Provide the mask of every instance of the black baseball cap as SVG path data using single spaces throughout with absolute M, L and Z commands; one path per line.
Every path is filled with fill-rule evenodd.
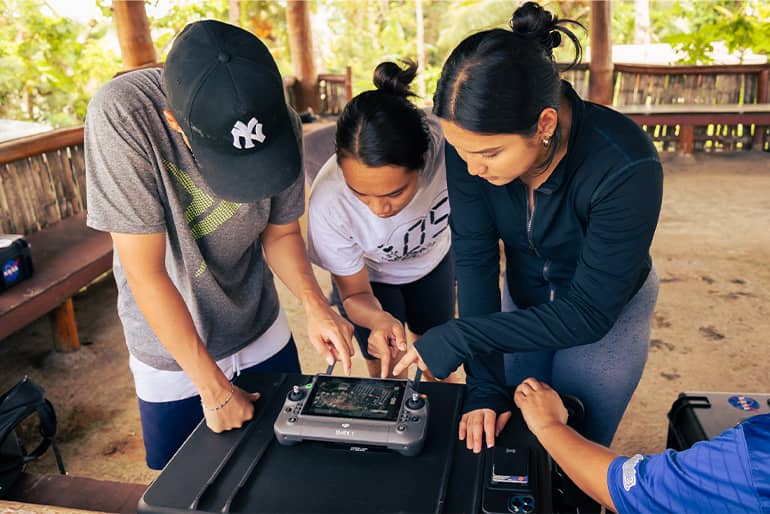
M 255 35 L 238 27 L 214 20 L 206 20 L 188 24 L 175 40 L 165 62 L 162 81 L 169 108 L 187 137 L 204 180 L 214 194 L 230 201 L 247 202 L 268 198 L 284 190 L 296 180 L 301 171 L 301 155 L 292 120 L 297 114 L 286 104 L 282 78 L 275 62 L 266 46 Z

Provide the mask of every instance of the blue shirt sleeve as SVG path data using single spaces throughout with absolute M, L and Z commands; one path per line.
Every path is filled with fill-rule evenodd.
M 752 479 L 746 442 L 742 425 L 738 425 L 710 441 L 699 442 L 689 449 L 679 452 L 667 450 L 663 453 L 649 456 L 619 457 L 612 462 L 608 470 L 607 479 L 610 494 L 619 514 L 634 512 L 658 512 L 695 513 L 762 512 Z

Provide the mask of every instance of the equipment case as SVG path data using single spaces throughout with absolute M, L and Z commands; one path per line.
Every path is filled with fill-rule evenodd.
M 667 441 L 667 447 L 676 450 L 683 450 L 688 448 L 699 441 L 710 440 L 749 417 L 770 412 L 770 394 L 766 393 L 689 392 L 684 392 L 679 395 L 668 414 L 669 422 Z
M 236 384 L 248 391 L 259 391 L 262 397 L 256 404 L 255 418 L 241 429 L 215 434 L 201 423 L 145 493 L 138 507 L 140 513 L 249 512 L 336 512 L 340 513 L 431 512 L 552 512 L 550 459 L 526 427 L 517 409 L 496 444 L 527 450 L 529 454 L 529 483 L 507 487 L 493 486 L 489 481 L 490 450 L 474 456 L 456 436 L 465 387 L 453 384 L 421 383 L 420 392 L 427 394 L 430 402 L 430 418 L 425 446 L 419 455 L 410 457 L 376 448 L 305 441 L 294 446 L 281 446 L 274 437 L 273 423 L 291 386 L 308 382 L 308 377 L 296 374 L 247 373 L 238 378 Z

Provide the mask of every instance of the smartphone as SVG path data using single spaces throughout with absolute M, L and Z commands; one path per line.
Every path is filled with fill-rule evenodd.
M 528 484 L 529 452 L 529 448 L 515 447 L 507 447 L 503 445 L 494 446 L 491 478 L 492 484 Z

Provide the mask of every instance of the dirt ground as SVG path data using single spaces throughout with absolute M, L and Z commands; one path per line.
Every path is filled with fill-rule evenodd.
M 770 154 L 756 154 L 739 156 L 700 156 L 693 160 L 666 158 L 664 204 L 652 252 L 662 283 L 655 316 L 649 358 L 644 374 L 612 445 L 620 452 L 657 452 L 665 446 L 667 410 L 680 391 L 717 391 L 770 392 L 770 300 Z M 52 352 L 50 325 L 44 318 L 0 343 L 0 392 L 27 374 L 44 387 L 59 416 L 59 440 L 68 471 L 73 475 L 132 482 L 148 483 L 158 474 L 145 467 L 138 412 L 121 331 L 115 308 L 116 290 L 111 276 L 76 297 L 76 308 L 83 347 L 77 353 L 61 354 Z M 281 295 L 298 343 L 304 371 L 314 373 L 325 367 L 307 342 L 303 317 L 296 301 L 283 289 Z M 36 472 L 57 472 L 53 457 L 51 452 L 27 469 Z M 366 367 L 360 357 L 355 358 L 354 374 L 363 375 Z M 329 291 L 328 275 L 318 272 L 324 288 Z

